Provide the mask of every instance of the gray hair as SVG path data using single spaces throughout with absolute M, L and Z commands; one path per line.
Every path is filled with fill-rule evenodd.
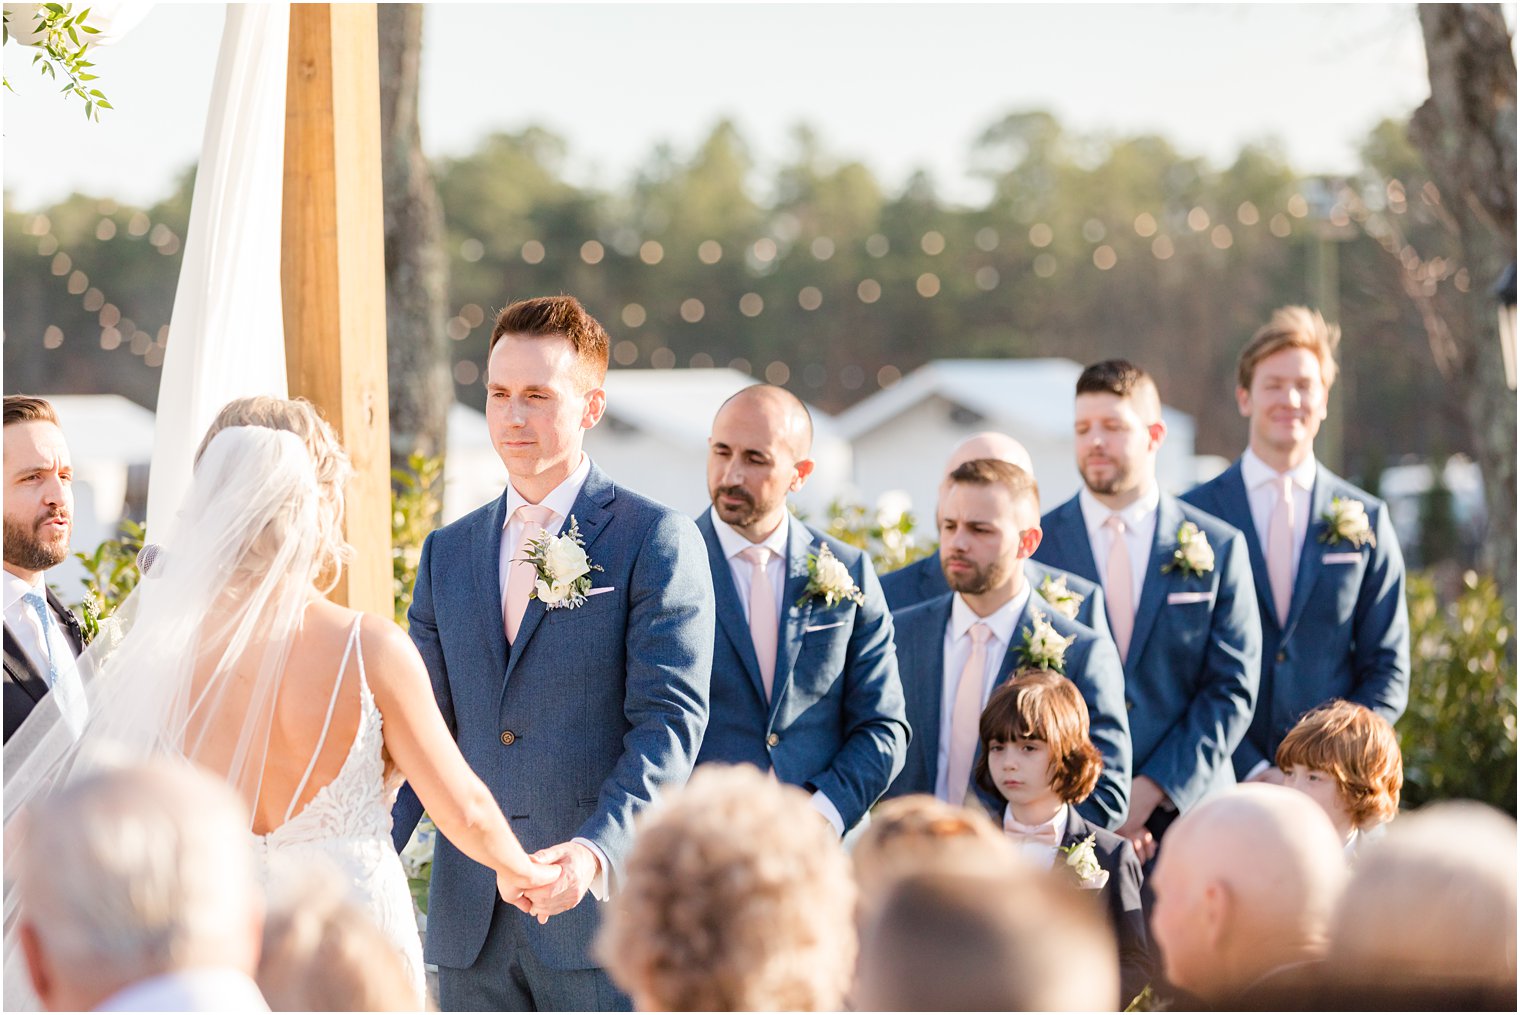
M 25 813 L 14 870 L 22 915 L 52 959 L 94 982 L 128 982 L 191 965 L 223 964 L 263 907 L 255 875 L 247 808 L 227 785 L 186 763 L 159 761 L 94 772 L 50 796 L 37 800 Z

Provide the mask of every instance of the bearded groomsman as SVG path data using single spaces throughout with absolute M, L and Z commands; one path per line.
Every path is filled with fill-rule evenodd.
M 784 388 L 757 384 L 734 395 L 717 412 L 710 437 L 707 475 L 712 507 L 697 518 L 711 566 L 718 619 L 711 678 L 710 717 L 697 762 L 747 762 L 811 793 L 813 805 L 841 836 L 856 826 L 902 768 L 909 737 L 893 637 L 893 622 L 867 554 L 811 528 L 789 514 L 786 496 L 801 489 L 811 472 L 812 423 L 805 406 Z
M 1334 354 L 1340 329 L 1328 326 L 1319 313 L 1303 307 L 1281 307 L 1247 344 L 1239 356 L 1236 395 L 1240 414 L 1249 420 L 1249 446 L 1240 458 L 1217 478 L 1192 490 L 1182 498 L 1242 529 L 1249 547 L 1263 633 L 1263 657 L 1259 702 L 1248 733 L 1234 756 L 1239 777 L 1282 780 L 1272 761 L 1281 739 L 1305 712 L 1335 697 L 1358 702 L 1394 723 L 1406 707 L 1409 687 L 1409 637 L 1403 557 L 1384 503 L 1330 472 L 1314 458 L 1313 442 L 1327 411 L 1327 395 L 1338 374 Z
M 1056 611 L 1026 579 L 1024 565 L 1041 540 L 1038 488 L 1028 472 L 1004 461 L 977 458 L 953 470 L 938 507 L 942 567 L 950 592 L 897 613 L 898 656 L 913 739 L 904 769 L 887 794 L 929 793 L 957 805 L 976 794 L 995 814 L 1003 813 L 1003 801 L 983 797 L 970 780 L 978 750 L 980 717 L 992 690 L 1026 667 L 1063 673 L 1080 690 L 1090 715 L 1090 738 L 1103 757 L 1103 770 L 1093 794 L 1077 808 L 1084 817 L 1110 829 L 1120 826 L 1129 805 L 1131 749 L 1121 666 L 1112 641 Z
M 1057 612 L 1103 634 L 1108 631 L 1101 586 L 1078 576 L 1027 558 L 1024 562 L 1024 575 Z M 882 576 L 881 584 L 889 606 L 894 612 L 950 592 L 941 564 L 940 552 L 938 548 L 930 555 Z M 982 458 L 1000 460 L 1019 467 L 1034 478 L 1033 462 L 1026 448 L 1016 439 L 1001 433 L 988 431 L 975 434 L 963 440 L 952 450 L 940 488 L 941 500 L 949 483 L 949 475 L 964 462 Z
M 79 623 L 45 583 L 45 572 L 68 559 L 73 511 L 72 470 L 69 452 L 54 408 L 44 399 L 23 395 L 4 396 L 4 658 L 3 733 L 6 741 L 49 693 L 76 730 L 84 722 L 85 696 L 75 662 L 84 641 Z
M 1258 686 L 1261 634 L 1251 588 L 1251 573 L 1245 541 L 1238 530 L 1160 490 L 1156 475 L 1157 454 L 1166 435 L 1157 388 L 1148 373 L 1124 360 L 1109 360 L 1087 367 L 1077 381 L 1075 403 L 1076 455 L 1085 488 L 1043 517 L 1045 537 L 1035 554 L 1043 561 L 1102 583 L 1110 628 L 1124 665 L 1125 690 L 1135 761 L 1130 812 L 1119 832 L 1131 840 L 1143 862 L 1153 856 L 1156 840 L 1176 815 L 1235 782 L 1231 759 L 1250 722 Z

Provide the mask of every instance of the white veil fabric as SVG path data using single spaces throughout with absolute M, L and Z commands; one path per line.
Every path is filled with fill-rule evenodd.
M 149 538 L 157 543 L 190 484 L 192 454 L 197 442 L 221 407 L 238 396 L 287 394 L 280 274 L 289 3 L 228 5 L 195 184 L 182 266 L 174 303 L 159 392 L 146 522 Z
M 303 787 L 272 789 L 264 775 L 272 751 L 299 766 L 322 751 L 320 742 L 292 745 L 281 723 L 282 696 L 291 644 L 317 591 L 317 575 L 332 566 L 335 519 L 341 519 L 341 495 L 322 488 L 305 442 L 293 432 L 253 426 L 233 426 L 219 432 L 205 447 L 183 507 L 162 540 L 159 556 L 120 609 L 121 633 L 103 631 L 79 659 L 90 714 L 77 741 L 58 709 L 41 704 L 3 748 L 5 853 L 11 857 L 26 829 L 15 818 L 34 800 L 98 768 L 163 755 L 192 761 L 227 779 L 255 812 L 289 815 Z M 4 1000 L 7 1011 L 36 1007 L 18 944 L 17 886 L 7 880 L 4 895 Z M 285 698 L 329 701 L 342 674 L 304 678 Z

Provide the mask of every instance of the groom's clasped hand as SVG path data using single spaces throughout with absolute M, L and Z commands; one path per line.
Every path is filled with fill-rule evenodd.
M 536 917 L 540 924 L 546 923 L 550 917 L 574 908 L 582 900 L 598 873 L 599 862 L 591 851 L 579 843 L 567 842 L 544 848 L 531 855 L 529 865 L 521 870 L 504 870 L 498 873 L 498 887 L 504 900 L 527 914 Z

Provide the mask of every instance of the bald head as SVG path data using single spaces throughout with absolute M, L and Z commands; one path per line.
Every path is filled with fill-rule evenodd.
M 810 415 L 801 401 L 785 389 L 770 385 L 755 385 L 737 392 L 717 410 L 709 440 L 708 485 L 713 507 L 719 518 L 754 543 L 763 542 L 785 518 L 787 494 L 801 489 L 814 465 L 809 457 L 813 433 Z
M 1009 436 L 998 432 L 987 431 L 974 434 L 960 442 L 952 451 L 944 472 L 946 478 L 962 464 L 976 459 L 991 459 L 1007 462 L 1017 466 L 1032 476 L 1034 472 L 1032 460 L 1027 450 L 1020 442 Z
M 1342 844 L 1325 813 L 1308 796 L 1280 786 L 1246 784 L 1201 805 L 1171 826 L 1151 880 L 1155 895 L 1153 928 L 1165 959 L 1165 972 L 1172 981 L 1208 1001 L 1220 1000 L 1280 966 L 1321 957 L 1326 947 L 1329 921 L 1347 877 Z
M 756 384 L 743 389 L 728 398 L 719 408 L 715 423 L 727 413 L 736 413 L 763 421 L 768 430 L 787 443 L 797 458 L 806 458 L 810 454 L 814 433 L 810 412 L 799 398 L 784 388 L 768 384 Z

